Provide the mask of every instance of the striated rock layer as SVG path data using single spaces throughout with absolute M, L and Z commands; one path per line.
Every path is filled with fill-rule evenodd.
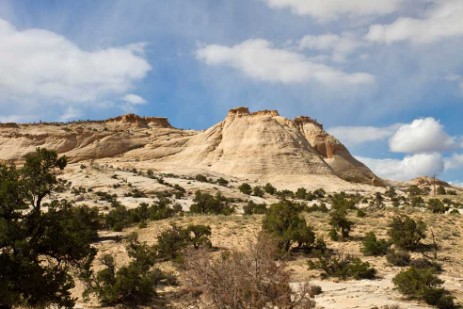
M 18 161 L 26 154 L 33 151 L 38 147 L 46 147 L 68 156 L 71 162 L 115 157 L 122 161 L 151 161 L 153 166 L 170 164 L 179 167 L 195 168 L 240 177 L 322 175 L 333 175 L 348 181 L 376 185 L 381 185 L 382 181 L 378 178 L 363 164 L 351 156 L 347 148 L 334 137 L 325 132 L 322 125 L 309 117 L 301 116 L 292 121 L 279 115 L 276 110 L 265 110 L 251 113 L 246 107 L 239 107 L 229 111 L 226 117 L 223 121 L 204 131 L 183 130 L 172 127 L 166 118 L 142 117 L 132 114 L 125 115 L 103 121 L 94 121 L 63 123 L 17 124 L 0 124 L 0 160 L 9 160 Z

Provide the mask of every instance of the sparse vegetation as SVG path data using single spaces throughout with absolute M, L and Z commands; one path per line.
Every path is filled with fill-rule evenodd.
M 155 248 L 144 243 L 137 242 L 136 236 L 131 235 L 129 239 L 126 249 L 131 260 L 128 265 L 117 268 L 113 257 L 107 253 L 99 259 L 104 268 L 95 275 L 92 273 L 87 274 L 86 281 L 87 287 L 84 295 L 95 294 L 103 305 L 107 306 L 111 305 L 122 304 L 131 306 L 148 304 L 160 296 L 156 292 L 157 288 L 164 285 L 171 285 L 176 283 L 174 277 L 165 273 L 155 266 L 157 260 Z
M 362 243 L 362 251 L 364 255 L 369 256 L 382 256 L 386 254 L 388 250 L 389 246 L 385 240 L 383 239 L 377 239 L 375 234 L 374 232 L 370 232 L 365 235 L 365 236 Z
M 183 258 L 183 251 L 189 247 L 196 249 L 201 247 L 208 248 L 212 246 L 210 239 L 211 233 L 211 229 L 209 226 L 199 225 L 190 225 L 185 228 L 182 228 L 176 225 L 173 225 L 157 237 L 158 241 L 154 248 L 156 252 L 156 258 L 162 260 L 170 260 L 180 262 Z
M 456 308 L 453 299 L 449 292 L 442 288 L 443 281 L 437 277 L 434 269 L 430 268 L 425 268 L 419 269 L 412 266 L 406 270 L 402 271 L 393 278 L 393 282 L 397 290 L 401 293 L 410 298 L 422 300 L 431 305 L 434 305 L 441 309 Z
M 297 248 L 305 247 L 306 248 L 310 248 L 315 239 L 315 235 L 311 227 L 308 226 L 304 218 L 300 216 L 300 212 L 304 209 L 302 205 L 286 201 L 282 201 L 271 205 L 267 213 L 264 218 L 262 227 L 275 238 L 279 246 L 283 251 L 284 253 L 288 253 L 294 244 L 297 244 Z
M 244 194 L 249 195 L 251 195 L 253 191 L 251 186 L 247 183 L 243 183 L 238 187 L 240 191 Z
M 215 197 L 208 193 L 203 193 L 199 191 L 196 191 L 195 196 L 193 203 L 190 208 L 190 212 L 194 213 L 211 214 L 221 214 L 228 215 L 234 212 L 234 208 L 230 205 L 227 199 L 218 192 Z
M 426 226 L 424 222 L 420 220 L 416 221 L 405 215 L 397 216 L 393 218 L 389 225 L 388 234 L 390 238 L 391 243 L 395 245 L 400 248 L 408 250 L 415 250 L 420 244 L 421 240 L 425 238 Z
M 278 250 L 272 240 L 266 234 L 261 234 L 255 243 L 251 243 L 244 252 L 233 251 L 225 252 L 217 259 L 210 256 L 207 251 L 195 251 L 186 256 L 185 266 L 188 280 L 187 291 L 192 294 L 196 303 L 200 301 L 199 295 L 203 296 L 202 301 L 206 308 L 286 308 L 303 309 L 314 308 L 315 304 L 311 297 L 311 291 L 317 290 L 312 288 L 307 284 L 302 284 L 300 291 L 293 291 L 290 285 L 290 274 L 284 263 L 276 263 L 274 259 Z
M 373 279 L 376 274 L 376 270 L 367 262 L 362 262 L 359 258 L 349 255 L 344 255 L 337 253 L 333 254 L 329 252 L 324 254 L 320 254 L 317 261 L 308 260 L 309 269 L 319 269 L 323 271 L 322 277 L 336 277 L 345 280 L 351 278 L 358 280 L 361 279 Z

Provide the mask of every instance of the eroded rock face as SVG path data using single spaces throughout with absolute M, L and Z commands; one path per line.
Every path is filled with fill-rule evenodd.
M 377 186 L 383 186 L 383 181 L 379 178 L 367 167 L 362 163 L 353 157 L 345 146 L 337 139 L 324 131 L 323 126 L 315 120 L 306 116 L 300 116 L 293 121 L 295 125 L 307 139 L 312 147 L 319 153 L 328 165 L 332 168 L 336 175 L 345 180 L 354 182 L 367 183 Z
M 377 185 L 381 185 L 381 180 L 372 173 L 368 168 L 351 156 L 347 149 L 335 138 L 323 130 L 323 126 L 315 120 L 306 116 L 299 117 L 292 121 L 279 115 L 276 110 L 267 110 L 251 112 L 245 107 L 238 107 L 229 111 L 226 117 L 223 121 L 204 131 L 183 130 L 172 127 L 166 118 L 154 117 L 142 117 L 132 114 L 124 115 L 103 121 L 43 124 L 20 124 L 0 126 L 0 160 L 19 160 L 26 154 L 33 151 L 38 147 L 45 147 L 56 151 L 69 157 L 71 162 L 77 162 L 83 160 L 117 157 L 121 160 L 149 160 L 156 163 L 203 169 L 239 177 L 293 175 L 334 175 L 346 180 Z

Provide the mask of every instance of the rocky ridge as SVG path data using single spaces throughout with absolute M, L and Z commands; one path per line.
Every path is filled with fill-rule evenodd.
M 310 117 L 302 116 L 292 120 L 283 117 L 275 110 L 266 110 L 251 112 L 245 107 L 239 107 L 230 110 L 224 120 L 204 131 L 183 130 L 172 127 L 167 118 L 153 117 L 142 117 L 132 114 L 128 114 L 102 121 L 85 121 L 61 123 L 17 124 L 12 123 L 0 124 L 0 161 L 19 161 L 28 153 L 33 151 L 38 147 L 47 147 L 67 156 L 71 162 L 112 158 L 122 161 L 142 161 L 159 170 L 165 169 L 169 166 L 186 167 L 238 177 L 257 178 L 264 176 L 273 176 L 277 177 L 313 175 L 329 175 L 353 182 L 376 185 L 381 185 L 382 181 L 377 177 L 364 165 L 353 157 L 342 143 L 325 131 L 320 123 Z

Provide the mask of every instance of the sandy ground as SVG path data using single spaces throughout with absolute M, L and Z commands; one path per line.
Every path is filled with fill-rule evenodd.
M 315 213 L 305 214 L 305 218 L 319 236 L 323 236 L 329 247 L 343 253 L 349 253 L 360 257 L 374 266 L 378 271 L 378 278 L 374 280 L 346 281 L 330 280 L 321 280 L 318 271 L 307 269 L 307 257 L 298 255 L 288 262 L 294 284 L 307 281 L 322 287 L 323 293 L 315 297 L 318 308 L 370 308 L 397 305 L 401 308 L 428 308 L 425 304 L 403 299 L 398 292 L 393 289 L 392 279 L 401 269 L 387 264 L 385 257 L 364 257 L 360 250 L 362 237 L 369 231 L 374 231 L 379 238 L 387 238 L 387 224 L 397 211 L 393 209 L 383 211 L 369 212 L 367 217 L 358 219 L 353 212 L 349 218 L 356 223 L 352 232 L 350 241 L 342 242 L 332 242 L 328 237 L 328 213 Z M 150 203 L 156 199 L 154 193 L 172 189 L 138 172 L 147 170 L 137 165 L 137 172 L 132 171 L 133 165 L 100 162 L 91 164 L 87 161 L 86 168 L 81 168 L 81 164 L 71 164 L 59 178 L 72 182 L 72 187 L 82 187 L 93 190 L 77 196 L 68 192 L 55 196 L 106 210 L 110 209 L 109 203 L 97 199 L 94 192 L 101 191 L 118 194 L 118 201 L 129 207 L 136 207 L 141 202 Z M 183 226 L 190 224 L 203 224 L 212 226 L 212 245 L 219 248 L 238 249 L 244 248 L 250 239 L 254 238 L 261 229 L 262 215 L 244 216 L 238 213 L 230 216 L 193 216 L 189 215 L 148 223 L 148 227 L 141 229 L 135 227 L 129 228 L 120 233 L 102 232 L 102 235 L 126 235 L 131 232 L 137 232 L 141 241 L 154 244 L 158 235 L 172 224 Z M 439 275 L 445 282 L 445 287 L 452 292 L 458 302 L 463 304 L 463 218 L 457 215 L 439 214 L 409 210 L 410 217 L 423 219 L 436 236 L 436 240 L 440 247 L 437 260 L 443 264 L 444 272 Z M 258 202 L 272 203 L 277 199 L 267 196 L 263 199 L 242 194 L 237 188 L 242 181 L 232 177 L 228 187 L 223 187 L 216 184 L 199 182 L 188 178 L 196 175 L 184 171 L 175 175 L 164 175 L 163 180 L 172 185 L 178 184 L 187 190 L 187 197 L 176 201 L 186 209 L 191 205 L 195 190 L 199 190 L 212 193 L 220 192 L 227 197 L 239 198 L 243 200 L 253 199 Z M 370 186 L 345 184 L 320 178 L 318 183 L 307 185 L 303 182 L 296 182 L 287 187 L 281 183 L 273 183 L 279 188 L 295 189 L 302 186 L 310 190 L 321 187 L 331 192 L 344 190 L 350 192 L 358 192 L 366 196 L 372 196 L 379 188 Z M 109 240 L 96 244 L 100 255 L 108 253 L 115 257 L 117 265 L 125 265 L 128 259 L 123 242 Z M 123 197 L 125 193 L 135 188 L 145 193 L 147 197 L 143 198 Z M 78 308 L 91 308 L 98 307 L 98 303 L 93 299 L 86 303 L 79 299 Z M 174 272 L 178 270 L 170 263 L 162 263 L 161 268 Z M 79 298 L 84 287 L 78 282 L 73 295 Z M 249 182 L 253 185 L 264 185 L 266 181 L 261 182 Z M 207 177 L 215 179 L 221 176 L 208 174 Z M 235 204 L 240 208 L 245 202 Z M 425 242 L 430 243 L 430 233 Z M 422 257 L 419 253 L 413 257 Z

